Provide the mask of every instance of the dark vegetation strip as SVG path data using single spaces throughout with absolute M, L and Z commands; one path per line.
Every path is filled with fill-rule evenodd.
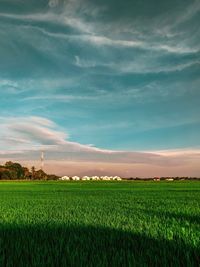
M 200 266 L 200 251 L 196 248 L 190 247 L 182 240 L 178 238 L 172 241 L 161 239 L 156 239 L 140 234 L 136 234 L 112 229 L 89 226 L 60 226 L 56 225 L 52 226 L 44 225 L 27 226 L 1 225 L 0 230 L 0 266 L 12 267 L 21 266 L 19 267 L 58 266 L 95 266 L 160 266 Z

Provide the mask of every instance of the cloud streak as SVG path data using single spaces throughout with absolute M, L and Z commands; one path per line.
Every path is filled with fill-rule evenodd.
M 5 123 L 5 119 L 1 118 L 0 135 L 1 140 L 0 144 L 2 149 L 0 154 L 0 158 L 4 160 L 8 158 L 15 160 L 20 158 L 23 162 L 28 160 L 33 161 L 37 160 L 37 158 L 41 150 L 45 150 L 49 158 L 47 161 L 47 165 L 51 160 L 55 161 L 68 162 L 76 162 L 76 164 L 88 163 L 97 164 L 122 164 L 123 166 L 132 164 L 136 165 L 140 164 L 141 166 L 145 164 L 151 166 L 172 167 L 190 164 L 191 160 L 200 160 L 200 149 L 190 149 L 159 151 L 136 152 L 132 151 L 125 151 L 101 149 L 90 145 L 84 145 L 77 142 L 69 141 L 69 136 L 63 131 L 54 130 L 55 127 L 58 128 L 56 124 L 46 118 L 38 117 L 22 117 L 18 118 L 8 118 Z
M 46 29 L 38 26 L 34 26 L 20 25 L 22 29 L 39 31 L 44 35 L 48 37 L 57 39 L 58 40 L 63 40 L 77 42 L 77 41 L 89 44 L 101 48 L 101 47 L 136 48 L 143 50 L 152 51 L 150 50 L 157 51 L 166 52 L 174 54 L 186 54 L 195 53 L 199 52 L 200 48 L 196 47 L 187 46 L 183 44 L 166 44 L 166 42 L 162 42 L 153 40 L 145 40 L 142 38 L 135 37 L 135 40 L 126 39 L 126 40 L 107 37 L 106 35 L 100 35 L 97 33 L 90 32 L 88 31 L 84 31 L 80 34 L 76 34 L 60 33 L 49 31 Z M 74 22 L 71 18 L 66 24 L 73 28 L 74 27 L 80 29 L 85 29 L 85 25 L 78 27 L 74 26 Z M 30 21 L 34 18 L 37 22 L 37 16 L 33 18 L 30 16 Z M 40 22 L 41 15 L 38 16 Z M 43 21 L 46 21 L 45 17 Z M 27 20 L 29 20 L 28 18 L 27 16 Z M 54 21 L 52 18 L 52 22 Z

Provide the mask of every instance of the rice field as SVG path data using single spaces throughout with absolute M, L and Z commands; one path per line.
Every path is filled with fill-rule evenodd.
M 0 182 L 0 266 L 26 267 L 51 266 L 132 266 L 200 266 L 200 183 L 193 181 L 167 182 L 100 182 L 49 182 Z

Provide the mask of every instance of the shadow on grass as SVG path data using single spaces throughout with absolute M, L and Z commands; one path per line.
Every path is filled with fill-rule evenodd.
M 26 226 L 0 225 L 0 266 L 26 267 L 45 266 L 59 267 L 66 266 L 96 266 L 160 266 L 200 266 L 200 254 L 197 249 L 187 246 L 183 241 L 179 239 L 171 241 L 153 239 L 144 235 L 103 228 L 88 226 L 50 226 L 46 225 Z

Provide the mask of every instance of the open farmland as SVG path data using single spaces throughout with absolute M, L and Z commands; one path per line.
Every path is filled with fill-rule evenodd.
M 181 182 L 162 182 L 158 183 L 152 182 L 0 182 L 0 266 L 104 266 L 200 266 L 200 182 L 193 182 L 183 181 Z

